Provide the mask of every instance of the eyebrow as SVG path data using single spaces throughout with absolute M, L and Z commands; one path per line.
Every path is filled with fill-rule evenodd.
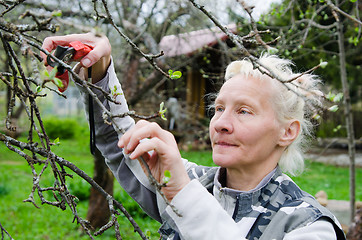
M 260 107 L 261 107 L 259 103 L 254 101 L 250 101 L 249 98 L 242 96 L 238 96 L 238 97 L 234 99 L 233 98 L 234 102 L 233 104 L 242 105 L 250 106 L 253 109 Z M 214 102 L 214 105 L 218 104 L 222 104 L 226 101 L 218 95 Z

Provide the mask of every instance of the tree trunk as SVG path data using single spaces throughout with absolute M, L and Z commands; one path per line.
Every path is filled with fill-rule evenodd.
M 362 238 L 362 210 L 361 208 L 357 210 L 356 215 L 354 218 L 354 221 L 352 222 L 347 234 L 347 239 L 352 240 L 361 240 Z
M 108 203 L 105 197 L 100 194 L 97 190 L 92 187 L 90 196 L 89 201 L 89 205 L 88 209 L 87 218 L 95 229 L 99 228 L 106 224 L 109 220 L 110 216 L 110 212 L 109 210 Z M 95 148 L 94 161 L 94 178 L 93 176 L 94 181 L 98 183 L 103 189 L 111 195 L 113 195 L 113 180 L 114 178 L 111 172 L 105 163 L 104 158 L 100 152 L 97 148 Z
M 355 144 L 353 122 L 353 118 L 351 108 L 351 101 L 349 91 L 349 85 L 347 80 L 346 63 L 345 55 L 344 42 L 343 24 L 340 19 L 336 17 L 338 24 L 338 39 L 339 51 L 340 71 L 344 97 L 343 99 L 344 109 L 345 118 L 347 131 L 348 145 L 350 164 L 350 204 L 351 214 L 350 218 L 352 222 L 355 215 Z
M 21 114 L 25 108 L 25 106 L 22 101 L 21 103 L 20 101 L 20 105 L 15 111 L 15 106 L 11 106 L 11 104 L 15 104 L 15 102 L 13 103 L 11 102 L 12 94 L 12 90 L 9 85 L 8 87 L 7 85 L 6 99 L 6 103 L 7 109 L 6 111 L 7 115 L 10 111 L 10 119 L 11 127 L 10 129 L 6 128 L 5 129 L 5 134 L 15 139 L 16 139 L 20 136 L 21 132 L 18 126 L 18 121 L 21 115 Z M 5 67 L 5 72 L 10 72 L 9 60 L 8 56 L 6 56 Z M 6 79 L 10 82 L 11 82 L 11 76 Z
M 137 77 L 137 73 L 139 66 L 139 59 L 136 57 L 131 57 L 131 59 L 128 66 L 123 84 L 123 87 L 125 95 L 126 96 L 130 98 L 135 95 L 137 88 L 137 82 L 138 84 Z

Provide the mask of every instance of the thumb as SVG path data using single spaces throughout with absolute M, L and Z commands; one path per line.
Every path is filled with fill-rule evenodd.
M 93 50 L 88 53 L 81 61 L 81 64 L 85 67 L 87 68 L 91 66 L 97 62 L 103 57 L 108 56 L 111 54 L 111 46 L 108 39 L 104 35 L 103 37 L 97 38 L 96 44 L 93 44 L 94 46 Z
M 83 67 L 88 68 L 94 64 L 95 62 L 90 59 L 88 55 L 89 55 L 89 54 L 80 61 L 82 62 L 80 62 Z

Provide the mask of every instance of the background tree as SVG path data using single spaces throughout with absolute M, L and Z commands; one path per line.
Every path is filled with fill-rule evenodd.
M 93 240 L 93 235 L 90 230 L 89 222 L 80 217 L 76 209 L 77 202 L 66 184 L 71 174 L 77 174 L 84 179 L 103 196 L 107 203 L 111 220 L 103 226 L 94 235 L 100 234 L 114 225 L 117 239 L 121 239 L 117 219 L 120 210 L 127 217 L 142 239 L 146 239 L 145 235 L 124 208 L 122 204 L 118 202 L 94 180 L 72 163 L 53 153 L 52 149 L 57 143 L 50 140 L 44 127 L 41 114 L 36 99 L 46 97 L 45 90 L 56 92 L 50 83 L 56 81 L 51 74 L 44 77 L 39 70 L 42 66 L 38 52 L 42 51 L 49 54 L 39 47 L 43 38 L 48 35 L 92 31 L 96 33 L 103 32 L 109 37 L 113 48 L 113 59 L 129 101 L 133 106 L 143 98 L 155 98 L 158 105 L 162 98 L 151 89 L 160 81 L 172 81 L 167 72 L 171 67 L 162 57 L 159 47 L 159 43 L 162 36 L 216 25 L 222 31 L 226 34 L 234 45 L 238 57 L 248 57 L 257 69 L 281 82 L 289 80 L 280 79 L 258 62 L 257 56 L 262 50 L 274 51 L 273 45 L 282 50 L 290 42 L 278 43 L 284 32 L 279 32 L 274 35 L 268 35 L 270 31 L 261 31 L 252 16 L 246 23 L 243 18 L 244 27 L 239 35 L 235 35 L 207 10 L 194 1 L 125 1 L 71 1 L 65 0 L 61 2 L 55 1 L 0 1 L 0 37 L 2 41 L 4 54 L 8 58 L 9 70 L 1 71 L 2 84 L 11 90 L 9 109 L 14 108 L 16 102 L 23 103 L 28 123 L 26 141 L 20 141 L 6 134 L 0 133 L 0 140 L 11 150 L 17 153 L 27 161 L 33 175 L 33 188 L 26 201 L 38 207 L 34 199 L 36 193 L 43 204 L 48 204 L 63 209 L 70 208 L 76 220 L 85 230 L 89 237 Z M 91 89 L 92 84 L 82 81 L 67 64 L 60 62 L 74 78 L 77 83 L 83 86 L 94 99 L 96 105 L 100 103 Z M 41 181 L 42 174 L 49 170 L 54 174 L 54 185 L 44 187 Z M 113 119 L 121 116 L 113 116 L 107 109 L 103 108 L 104 119 L 116 125 Z M 253 9 L 243 1 L 236 1 L 241 10 L 250 13 Z M 96 176 L 106 175 L 102 165 L 94 171 Z M 8 130 L 12 130 L 12 123 L 9 115 L 6 120 Z M 43 192 L 50 192 L 54 198 L 45 198 Z M 140 117 L 132 111 L 124 115 Z M 157 182 L 155 184 L 159 190 L 163 187 Z M 106 95 L 109 101 L 114 101 L 111 96 Z M 154 115 L 162 115 L 162 109 Z M 172 70 L 179 69 L 173 65 Z M 231 59 L 236 56 L 228 55 Z M 65 96 L 58 92 L 59 96 Z M 321 66 L 319 62 L 315 64 Z

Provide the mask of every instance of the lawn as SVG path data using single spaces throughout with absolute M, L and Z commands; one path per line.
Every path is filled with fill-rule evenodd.
M 30 195 L 32 184 L 32 177 L 31 170 L 26 161 L 14 153 L 8 150 L 4 144 L 0 142 L 0 222 L 15 239 L 90 239 L 79 230 L 79 226 L 72 222 L 73 218 L 69 209 L 63 211 L 52 206 L 42 205 L 37 209 L 32 204 L 21 202 Z M 336 167 L 307 161 L 307 169 L 302 176 L 293 178 L 302 189 L 314 195 L 319 190 L 326 191 L 330 199 L 348 200 L 348 168 Z M 93 160 L 89 152 L 88 137 L 75 140 L 62 140 L 60 146 L 54 146 L 53 151 L 68 160 L 73 162 L 91 176 L 93 171 Z M 157 230 L 160 224 L 147 217 L 115 181 L 115 198 L 121 201 L 133 216 L 142 229 L 152 233 L 151 239 L 158 239 Z M 89 194 L 89 186 L 77 176 L 67 180 L 71 191 L 81 199 L 78 206 L 78 210 L 81 216 L 85 217 L 87 210 L 87 198 Z M 203 165 L 212 165 L 211 151 L 200 151 L 198 152 L 182 152 L 183 157 Z M 123 239 L 141 239 L 138 235 L 134 233 L 131 226 L 121 215 L 119 219 Z M 52 172 L 47 172 L 42 179 L 42 186 L 52 186 Z M 108 230 L 101 236 L 95 237 L 95 239 L 114 239 L 113 230 Z M 357 200 L 362 201 L 362 186 L 357 184 Z M 362 169 L 357 169 L 356 183 L 362 182 Z M 40 203 L 39 199 L 35 200 Z

